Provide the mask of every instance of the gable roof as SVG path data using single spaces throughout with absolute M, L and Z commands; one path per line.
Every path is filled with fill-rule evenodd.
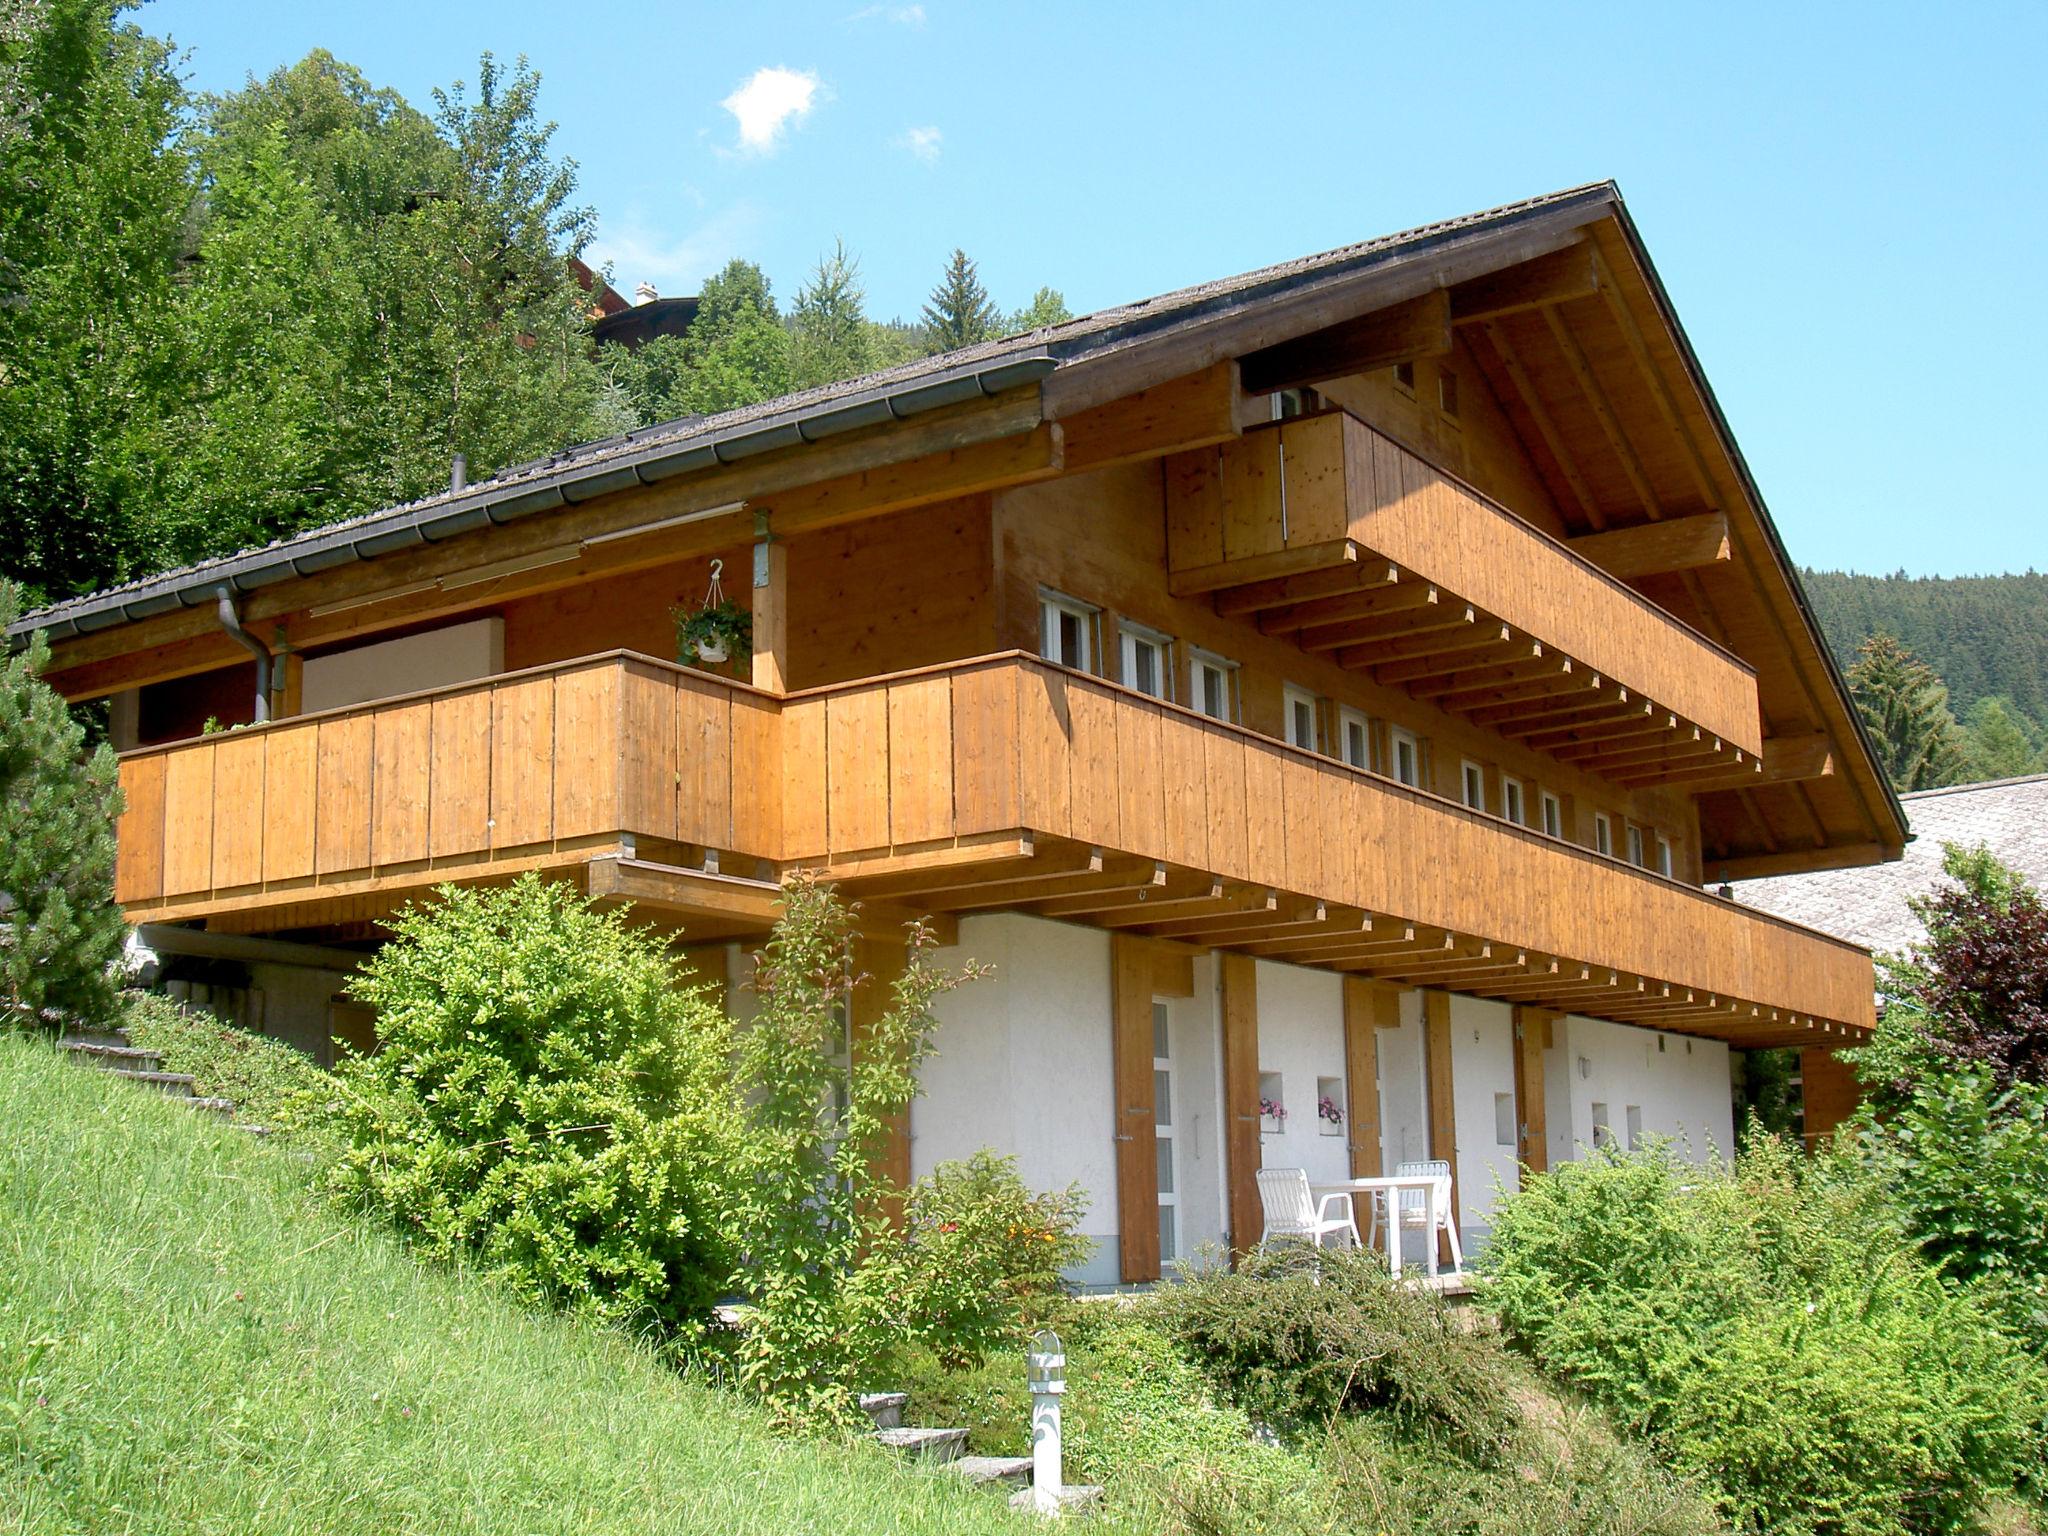
M 682 418 L 508 468 L 489 479 L 302 533 L 253 549 L 164 571 L 25 614 L 7 629 L 10 638 L 45 629 L 52 641 L 211 601 L 220 584 L 241 592 L 539 513 L 637 484 L 651 483 L 1015 389 L 1162 334 L 1462 238 L 1525 224 L 1541 215 L 1582 209 L 1589 218 L 1620 201 L 1613 183 L 1590 184 L 1389 235 L 1095 312 L 1057 325 L 1009 336 L 709 416 Z
M 1924 928 L 1908 907 L 1909 899 L 1931 893 L 1941 883 L 1944 843 L 1982 844 L 2038 887 L 2048 890 L 2048 774 L 1909 793 L 1901 797 L 1914 839 L 1899 862 L 1744 882 L 1735 887 L 1736 900 L 1813 928 L 1838 935 L 1876 951 L 1901 951 L 1924 938 Z

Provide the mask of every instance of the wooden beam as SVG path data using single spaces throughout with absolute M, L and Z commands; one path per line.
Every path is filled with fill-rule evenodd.
M 1113 861 L 1098 872 L 1028 876 L 1009 881 L 989 883 L 935 893 L 927 902 L 936 910 L 956 912 L 993 909 L 1060 900 L 1099 901 L 1112 896 L 1156 889 L 1166 884 L 1166 867 L 1159 862 Z
M 1575 745 L 1594 743 L 1609 743 L 1645 736 L 1661 735 L 1678 729 L 1678 718 L 1668 712 L 1655 712 L 1646 704 L 1619 717 L 1586 723 L 1530 729 L 1509 730 L 1502 733 L 1519 739 L 1531 749 L 1548 752 Z
M 1371 668 L 1374 681 L 1386 686 L 1408 687 L 1426 681 L 1484 673 L 1513 662 L 1538 660 L 1545 654 L 1541 642 L 1513 640 L 1504 624 L 1499 630 L 1480 637 L 1466 637 L 1463 642 L 1435 654 L 1419 656 L 1411 660 L 1377 664 Z
M 1251 352 L 1240 359 L 1241 383 L 1248 394 L 1265 394 L 1374 370 L 1412 359 L 1447 355 L 1452 349 L 1451 295 L 1441 289 Z
M 752 682 L 757 688 L 780 694 L 787 690 L 789 674 L 788 635 L 789 600 L 788 583 L 788 548 L 785 542 L 764 534 L 755 544 L 751 617 L 752 643 Z
M 1255 961 L 1248 955 L 1228 951 L 1218 955 L 1224 1087 L 1226 1186 L 1232 1252 L 1243 1254 L 1256 1245 L 1263 1230 L 1262 1208 L 1255 1177 L 1262 1163 L 1259 1108 L 1259 1052 Z M 1153 1147 L 1146 1147 L 1147 1157 L 1157 1159 Z
M 1558 1014 L 1532 1005 L 1517 1005 L 1513 1011 L 1514 1060 L 1513 1073 L 1520 1164 L 1530 1172 L 1538 1175 L 1548 1170 L 1547 1109 L 1544 1058 Z
M 1579 681 L 1569 657 L 1535 656 L 1460 675 L 1457 679 L 1422 687 L 1411 687 L 1408 691 L 1417 699 L 1446 701 L 1470 697 L 1483 697 L 1493 690 L 1534 683 L 1571 684 Z M 1444 702 L 1442 708 L 1457 708 L 1456 703 Z
M 1383 1171 L 1377 1057 L 1378 1030 L 1399 1026 L 1399 990 L 1356 976 L 1345 976 L 1342 985 L 1346 1078 L 1346 1134 L 1350 1173 L 1355 1178 L 1380 1176 Z
M 1218 592 L 1212 600 L 1218 615 L 1228 618 L 1239 618 L 1272 609 L 1289 607 L 1297 603 L 1341 594 L 1368 590 L 1397 582 L 1401 573 L 1396 565 L 1365 560 L 1343 567 L 1262 581 Z
M 1596 250 L 1588 240 L 1543 256 L 1460 284 L 1449 290 L 1452 324 L 1463 325 L 1594 295 L 1601 285 Z
M 1458 1164 L 1449 994 L 1438 991 L 1423 992 L 1427 1097 L 1431 1157 L 1448 1163 L 1451 1171 L 1451 1219 L 1463 1232 Z M 1449 1262 L 1448 1238 L 1439 1242 L 1439 1263 Z
M 1781 853 L 1706 860 L 1705 872 L 1710 880 L 1738 881 L 1792 873 L 1802 873 L 1875 864 L 1899 855 L 1882 844 L 1871 842 L 1792 850 Z
M 1745 784 L 1759 782 L 1795 782 L 1831 777 L 1836 771 L 1832 738 L 1827 732 L 1815 732 L 1808 734 L 1765 738 L 1760 775 L 1743 774 L 1738 781 Z
M 1113 1147 L 1117 1186 L 1120 1277 L 1126 1283 L 1145 1283 L 1160 1279 L 1158 1159 L 1154 1094 L 1153 949 L 1143 938 L 1118 934 L 1111 939 L 1114 1095 Z
M 1396 582 L 1390 574 L 1388 581 L 1360 590 L 1303 601 L 1289 607 L 1265 613 L 1257 622 L 1261 634 L 1284 635 L 1327 624 L 1353 621 L 1412 611 L 1438 604 L 1438 588 L 1423 582 Z
M 1567 541 L 1568 549 L 1618 579 L 1628 580 L 1707 567 L 1733 559 L 1728 522 L 1725 513 L 1712 512 L 1578 536 Z
M 1364 554 L 1360 546 L 1350 539 L 1336 539 L 1187 569 L 1169 576 L 1169 591 L 1176 597 L 1195 596 L 1228 588 L 1357 564 Z

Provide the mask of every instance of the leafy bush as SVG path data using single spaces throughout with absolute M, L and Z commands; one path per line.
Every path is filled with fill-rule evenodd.
M 103 743 L 90 754 L 65 702 L 39 678 L 50 657 L 47 637 L 37 630 L 24 650 L 0 649 L 0 1026 L 57 1026 L 74 1018 L 100 1024 L 115 1012 L 117 984 L 112 971 L 125 941 L 126 927 L 114 897 L 114 821 L 122 806 L 113 752 Z M 19 614 L 19 590 L 0 580 L 0 629 Z
M 287 1044 L 236 1028 L 202 1011 L 187 1011 L 160 994 L 137 992 L 126 996 L 124 1024 L 135 1044 L 160 1052 L 165 1070 L 193 1075 L 196 1095 L 225 1097 L 236 1102 L 238 1119 L 282 1133 L 299 1133 L 324 1127 L 337 1102 L 337 1080 L 304 1053 Z
M 964 1161 L 942 1163 L 912 1187 L 907 1201 L 903 1283 L 909 1311 L 919 1319 L 919 1331 L 945 1366 L 965 1366 L 985 1357 L 994 1348 L 1022 1345 L 1028 1331 L 1053 1320 L 1063 1291 L 1061 1272 L 1086 1258 L 1090 1243 L 1074 1231 L 1086 1207 L 1079 1185 L 1050 1193 L 1032 1193 L 1017 1175 L 1015 1159 L 983 1149 Z
M 1964 1529 L 1989 1493 L 2009 1486 L 2028 1464 L 2047 1386 L 1971 1297 L 1945 1290 L 1884 1219 L 1885 1211 L 1841 1159 L 1806 1167 L 1784 1145 L 1764 1139 L 1736 1166 L 1685 1167 L 1663 1145 L 1628 1154 L 1609 1149 L 1536 1178 L 1498 1207 L 1485 1263 L 1494 1278 L 1489 1293 L 1504 1320 L 1544 1368 L 1618 1410 L 1629 1424 L 1654 1436 L 1673 1464 L 1709 1480 L 1724 1511 L 1747 1529 L 1776 1532 L 1932 1532 Z
M 1216 1386 L 1260 1422 L 1295 1433 L 1322 1432 L 1337 1415 L 1371 1412 L 1403 1434 L 1440 1438 L 1479 1466 L 1497 1463 L 1518 1422 L 1497 1343 L 1456 1327 L 1439 1297 L 1396 1284 L 1370 1254 L 1321 1251 L 1248 1255 L 1234 1273 L 1215 1265 L 1195 1272 L 1184 1283 L 1158 1292 L 1145 1314 L 1205 1370 Z
M 340 1066 L 339 1123 L 351 1143 L 333 1170 L 334 1187 L 351 1201 L 383 1213 L 432 1255 L 467 1253 L 526 1300 L 627 1325 L 689 1330 L 704 1321 L 737 1265 L 724 1220 L 738 1168 L 726 1081 L 729 1034 L 723 1013 L 689 988 L 661 944 L 617 915 L 599 913 L 567 885 L 530 876 L 504 888 L 442 888 L 434 904 L 411 908 L 350 990 L 379 1011 L 380 1051 Z

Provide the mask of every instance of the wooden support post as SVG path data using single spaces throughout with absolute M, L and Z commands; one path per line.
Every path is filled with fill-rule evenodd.
M 1128 1284 L 1156 1281 L 1161 1275 L 1152 1006 L 1155 962 L 1152 945 L 1146 939 L 1126 934 L 1111 935 L 1113 1060 L 1113 1125 L 1121 1279 Z
M 1450 994 L 1426 989 L 1423 993 L 1425 1032 L 1426 1072 L 1431 1158 L 1449 1163 L 1451 1171 L 1450 1220 L 1462 1229 L 1461 1190 L 1458 1178 L 1450 1008 Z M 1439 1263 L 1450 1263 L 1448 1237 L 1439 1235 Z
M 754 551 L 751 611 L 753 648 L 752 681 L 756 687 L 778 693 L 788 691 L 788 547 L 769 532 L 767 515 L 757 515 L 757 540 Z
M 1346 975 L 1343 988 L 1349 1164 L 1352 1177 L 1378 1177 L 1383 1173 L 1377 1044 L 1377 1031 L 1399 1027 L 1399 988 L 1364 977 Z
M 854 940 L 855 976 L 865 978 L 855 990 L 849 1003 L 849 1049 L 857 1059 L 868 1047 L 874 1025 L 890 1005 L 893 985 L 903 972 L 909 959 L 903 942 L 892 938 L 865 937 Z M 882 1189 L 882 1204 L 892 1226 L 900 1229 L 903 1218 L 903 1194 L 911 1184 L 911 1156 L 909 1111 L 907 1107 L 887 1124 L 878 1145 L 869 1151 L 869 1172 Z
M 1259 1057 L 1255 960 L 1251 956 L 1226 951 L 1218 956 L 1221 997 L 1227 1203 L 1232 1251 L 1241 1255 L 1256 1246 L 1263 1229 L 1263 1212 L 1255 1178 L 1262 1161 L 1259 1108 Z
M 1514 1055 L 1513 1081 L 1519 1142 L 1519 1161 L 1531 1174 L 1548 1172 L 1546 1094 L 1544 1052 L 1550 1047 L 1556 1012 L 1529 1005 L 1518 1005 L 1513 1009 Z
M 1855 1112 L 1861 1097 L 1861 1088 L 1853 1072 L 1833 1050 L 1825 1047 L 1811 1047 L 1800 1050 L 1800 1058 L 1804 1112 L 1804 1141 L 1811 1150 L 1831 1138 L 1836 1129 Z
M 304 658 L 298 651 L 279 651 L 274 657 L 273 666 L 271 713 L 273 719 L 283 719 L 299 715 L 303 709 L 303 692 Z

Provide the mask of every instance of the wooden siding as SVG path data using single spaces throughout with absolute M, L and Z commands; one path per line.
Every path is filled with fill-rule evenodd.
M 1331 411 L 1254 429 L 1235 442 L 1178 460 L 1169 507 L 1169 569 L 1177 579 L 1240 564 L 1276 576 L 1338 564 L 1351 544 L 1528 635 L 1560 655 L 1655 702 L 1748 754 L 1761 752 L 1762 730 L 1755 674 L 1746 664 L 1565 547 L 1562 543 L 1344 411 Z
M 647 837 L 855 878 L 889 858 L 948 851 L 970 857 L 976 840 L 1014 831 L 1129 855 L 1253 889 L 1282 892 L 1699 993 L 1700 1006 L 1743 1003 L 1863 1028 L 1871 1023 L 1871 965 L 1863 951 L 1484 814 L 1092 678 L 1013 654 L 777 698 L 736 683 L 642 657 L 611 655 L 125 756 L 119 893 L 133 916 L 203 915 L 209 905 L 252 893 L 283 903 L 393 869 L 484 876 L 501 860 Z

